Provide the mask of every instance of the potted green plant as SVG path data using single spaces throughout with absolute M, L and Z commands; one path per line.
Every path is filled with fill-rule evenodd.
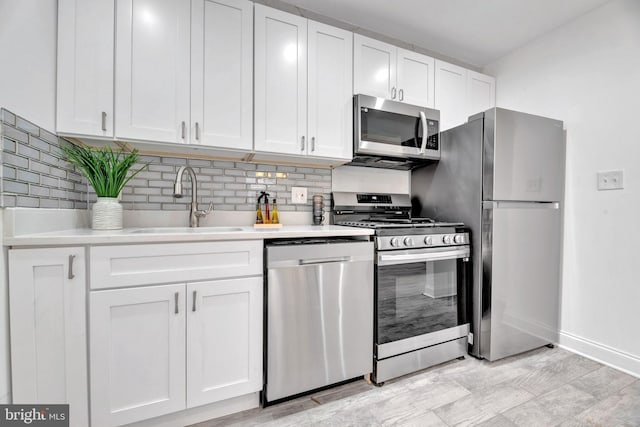
M 115 152 L 109 147 L 96 148 L 71 144 L 61 145 L 62 158 L 74 166 L 85 177 L 96 192 L 97 200 L 92 209 L 92 228 L 102 230 L 122 229 L 123 225 L 123 210 L 118 199 L 123 188 L 130 180 L 144 169 L 145 165 L 129 174 L 130 169 L 138 162 L 138 149 L 127 153 L 123 151 Z

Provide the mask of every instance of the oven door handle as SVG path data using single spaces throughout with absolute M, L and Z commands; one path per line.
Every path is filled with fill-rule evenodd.
M 418 262 L 426 262 L 443 260 L 463 258 L 470 256 L 470 250 L 467 246 L 448 250 L 425 252 L 395 254 L 391 253 L 378 254 L 377 264 L 380 266 L 404 264 Z
M 423 110 L 419 112 L 421 122 L 423 127 L 423 133 L 421 146 L 420 153 L 421 155 L 425 153 L 428 133 L 427 123 L 426 116 Z

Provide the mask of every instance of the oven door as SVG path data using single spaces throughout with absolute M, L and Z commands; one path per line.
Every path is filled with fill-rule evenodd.
M 405 158 L 439 159 L 440 155 L 438 135 L 439 122 L 439 111 L 363 95 L 357 95 L 354 99 L 355 131 L 355 154 L 376 155 Z
M 470 275 L 470 248 L 466 245 L 453 247 L 420 249 L 399 251 L 381 251 L 377 252 L 376 285 L 376 324 L 375 328 L 376 356 L 378 360 L 467 336 L 469 331 L 470 307 L 469 293 Z

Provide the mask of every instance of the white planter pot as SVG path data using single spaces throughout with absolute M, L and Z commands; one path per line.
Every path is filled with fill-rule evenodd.
M 92 212 L 92 228 L 98 230 L 114 230 L 123 228 L 123 210 L 122 206 L 119 202 L 118 198 L 104 197 L 98 197 L 97 202 L 93 205 Z

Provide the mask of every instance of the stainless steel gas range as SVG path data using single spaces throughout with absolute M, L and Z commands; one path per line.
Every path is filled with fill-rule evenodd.
M 380 384 L 387 380 L 438 364 L 467 354 L 470 315 L 471 253 L 469 232 L 462 223 L 447 223 L 425 218 L 411 218 L 411 203 L 409 194 L 382 194 L 333 192 L 332 219 L 334 224 L 374 229 L 375 257 L 374 320 L 374 364 L 373 381 Z

